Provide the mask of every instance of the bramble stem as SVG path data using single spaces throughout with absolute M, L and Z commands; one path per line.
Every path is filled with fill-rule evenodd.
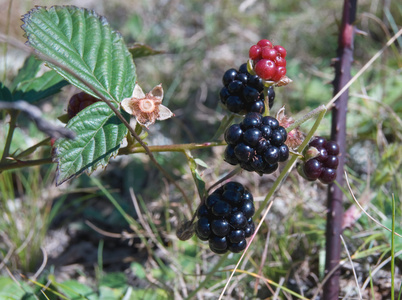
M 351 78 L 351 65 L 353 60 L 354 24 L 356 16 L 357 4 L 357 0 L 344 0 L 342 22 L 338 37 L 338 41 L 337 58 L 334 65 L 335 73 L 335 77 L 333 83 L 334 88 L 333 95 L 340 94 L 338 99 L 334 103 L 332 110 L 331 140 L 336 142 L 340 148 L 339 164 L 336 171 L 337 176 L 336 179 L 337 184 L 333 183 L 329 184 L 328 188 L 326 236 L 326 251 L 325 274 L 330 273 L 340 262 L 342 247 L 341 239 L 343 216 L 343 191 L 340 187 L 344 186 L 344 166 L 346 151 L 346 122 L 348 98 L 348 88 L 344 89 L 347 85 Z M 339 299 L 340 286 L 339 284 L 340 272 L 338 268 L 329 278 L 325 284 L 323 290 L 323 299 L 334 300 Z M 341 89 L 345 92 L 340 93 Z
M 2 157 L 0 162 L 3 163 L 9 155 L 10 148 L 13 136 L 14 131 L 16 127 L 16 123 L 18 115 L 19 115 L 19 111 L 15 110 L 10 110 L 9 114 L 11 119 L 10 120 L 8 133 L 5 144 Z

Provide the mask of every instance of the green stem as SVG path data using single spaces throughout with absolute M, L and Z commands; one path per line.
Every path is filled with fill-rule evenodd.
M 227 259 L 229 253 L 226 253 L 226 254 L 222 256 L 218 262 L 216 263 L 212 269 L 207 275 L 203 281 L 198 284 L 197 288 L 190 293 L 186 299 L 187 300 L 191 300 L 197 293 L 199 291 L 208 283 L 209 283 L 211 278 L 218 270 L 223 264 Z
M 51 138 L 46 138 L 40 142 L 30 147 L 22 152 L 13 158 L 18 159 L 20 159 L 27 156 L 31 154 L 38 148 L 42 146 L 45 146 L 50 145 Z
M 48 164 L 53 163 L 52 158 L 48 157 L 50 158 L 44 158 L 42 159 L 25 161 L 17 160 L 13 163 L 0 163 L 0 172 L 7 170 L 17 169 L 22 168 Z
M 3 163 L 9 155 L 10 148 L 13 136 L 14 131 L 16 127 L 16 123 L 18 115 L 19 115 L 19 111 L 15 110 L 12 110 L 9 112 L 11 120 L 10 118 L 10 120 L 8 133 L 5 144 L 2 157 L 0 163 Z
M 163 145 L 155 146 L 148 146 L 149 151 L 154 152 L 182 152 L 185 150 L 190 150 L 203 149 L 218 146 L 224 146 L 227 144 L 223 141 L 219 142 L 207 142 L 199 144 L 195 143 L 183 144 Z M 52 158 L 48 157 L 43 159 L 23 161 L 21 160 L 14 160 L 14 162 L 8 163 L 9 162 L 0 163 L 0 172 L 7 170 L 29 167 L 53 163 Z M 118 155 L 125 155 L 137 153 L 148 153 L 145 149 L 139 146 L 135 148 L 130 150 L 126 147 L 120 149 Z M 26 155 L 23 153 L 25 153 L 32 148 L 36 148 L 42 145 L 47 144 L 47 138 L 41 142 L 24 151 L 15 158 L 19 158 Z
M 192 150 L 203 149 L 218 146 L 224 146 L 227 144 L 223 141 L 219 142 L 214 142 L 196 143 L 182 144 L 164 145 L 148 146 L 149 151 L 154 152 L 182 152 L 186 150 Z M 117 155 L 125 155 L 137 153 L 146 153 L 146 150 L 140 146 L 135 147 L 129 147 L 131 148 L 125 147 L 120 149 Z
M 269 191 L 264 201 L 260 206 L 256 213 L 255 214 L 256 216 L 260 215 L 262 211 L 267 205 L 270 199 L 279 186 L 282 182 L 283 179 L 285 178 L 292 168 L 298 157 L 297 155 L 292 155 L 292 156 L 288 163 L 287 163 Z M 301 153 L 307 145 L 310 140 L 314 134 L 321 122 L 324 116 L 325 116 L 326 110 L 325 106 L 321 106 L 324 108 L 320 112 L 318 117 L 316 121 L 304 140 L 297 150 L 297 152 Z

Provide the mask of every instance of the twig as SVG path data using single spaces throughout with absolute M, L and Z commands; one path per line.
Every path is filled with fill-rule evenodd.
M 36 124 L 39 130 L 52 137 L 53 138 L 67 138 L 71 139 L 75 137 L 75 133 L 67 128 L 54 125 L 42 118 L 42 114 L 39 108 L 23 100 L 19 100 L 11 102 L 0 101 L 0 109 L 9 109 L 14 110 L 21 111 L 27 114 Z

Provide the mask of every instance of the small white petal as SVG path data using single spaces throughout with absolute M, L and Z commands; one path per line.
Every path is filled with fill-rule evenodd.
M 138 82 L 135 86 L 134 90 L 133 91 L 132 97 L 139 99 L 141 99 L 145 98 L 145 94 L 142 89 L 139 85 Z
M 149 96 L 150 95 L 153 97 L 160 99 L 162 101 L 164 94 L 163 87 L 162 89 L 162 84 L 160 84 L 156 86 L 149 92 Z
M 146 127 L 148 129 L 150 125 L 154 124 L 154 123 L 148 120 L 144 123 L 139 120 L 139 118 L 136 118 L 136 121 L 142 126 Z
M 157 120 L 165 120 L 170 118 L 175 115 L 165 106 L 161 105 L 159 105 L 159 114 Z
M 121 101 L 121 105 L 124 110 L 125 111 L 129 114 L 133 115 L 133 111 L 131 107 L 130 102 L 132 101 L 131 98 L 126 98 Z

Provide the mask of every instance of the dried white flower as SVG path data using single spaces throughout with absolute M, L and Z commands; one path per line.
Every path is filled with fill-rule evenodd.
M 165 120 L 175 115 L 168 109 L 168 108 L 161 104 L 163 99 L 164 92 L 163 91 L 162 84 L 155 86 L 149 93 L 145 94 L 140 86 L 136 84 L 132 95 L 130 98 L 126 98 L 122 100 L 121 105 L 124 110 L 135 117 L 138 123 L 147 128 L 151 125 L 155 123 L 156 120 Z

